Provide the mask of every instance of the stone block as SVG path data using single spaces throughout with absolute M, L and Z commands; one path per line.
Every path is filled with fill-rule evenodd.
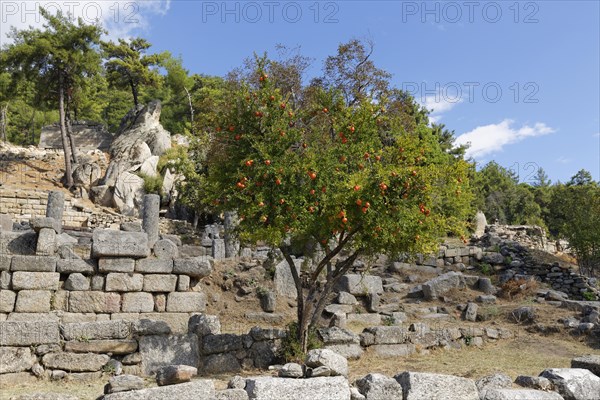
M 69 341 L 65 342 L 64 349 L 66 352 L 79 353 L 110 353 L 116 355 L 120 355 L 133 353 L 137 350 L 138 344 L 136 340 L 130 339 L 123 339 L 119 340 L 102 340 L 80 341 Z
M 145 312 L 152 312 L 154 309 L 154 302 L 152 294 L 143 292 L 131 292 L 129 293 L 124 293 L 122 297 L 122 312 L 130 313 Z
M 60 274 L 53 272 L 35 272 L 17 271 L 12 274 L 12 288 L 15 290 L 58 290 L 59 286 Z
M 99 258 L 98 264 L 99 272 L 104 273 L 116 272 L 129 273 L 134 272 L 136 260 L 129 258 Z
M 246 390 L 250 399 L 263 400 L 281 400 L 285 399 L 306 400 L 326 399 L 329 400 L 346 400 L 350 399 L 350 387 L 346 378 L 339 376 L 337 377 L 325 377 L 306 379 L 294 379 L 267 377 L 252 377 L 246 378 Z
M 168 294 L 167 301 L 167 312 L 203 312 L 206 307 L 206 297 L 204 293 L 200 292 L 173 292 Z
M 56 272 L 57 257 L 35 256 L 15 255 L 12 257 L 11 270 L 12 271 L 45 272 Z
M 38 290 L 20 290 L 18 293 L 15 305 L 15 312 L 36 313 L 40 313 L 49 312 L 51 308 L 51 297 L 52 293 L 50 291 Z
M 145 375 L 151 375 L 155 373 L 158 368 L 169 365 L 186 365 L 196 367 L 199 365 L 199 353 L 197 336 L 192 334 L 184 335 L 144 336 L 139 339 L 139 350 L 142 360 L 142 370 Z
M 107 293 L 99 291 L 84 291 L 80 292 L 71 292 L 69 298 L 69 311 L 73 313 L 117 313 L 120 311 L 121 303 L 121 296 L 117 293 Z
M 41 256 L 50 256 L 56 253 L 56 232 L 52 229 L 45 228 L 40 230 L 38 237 L 36 248 L 36 255 Z
M 66 323 L 61 326 L 61 332 L 65 340 L 69 341 L 76 340 L 93 340 L 116 339 L 127 339 L 131 333 L 131 324 L 126 321 L 102 321 L 100 322 L 84 322 Z
M 178 274 L 187 275 L 196 278 L 201 279 L 209 275 L 213 270 L 213 263 L 214 259 L 211 257 L 193 257 L 195 258 L 178 259 L 174 260 L 174 264 L 173 273 Z
M 96 228 L 93 233 L 93 239 L 92 252 L 96 258 L 107 257 L 124 257 L 141 258 L 148 257 L 150 253 L 148 245 L 148 235 L 144 232 L 127 232 Z
M 12 321 L 6 321 L 0 322 L 0 346 L 27 346 L 47 344 L 58 344 L 60 340 L 58 321 L 41 321 L 26 321 L 22 322 Z
M 65 274 L 72 273 L 80 273 L 84 275 L 90 275 L 94 273 L 94 267 L 91 263 L 91 260 L 87 261 L 80 258 L 68 258 L 66 259 L 58 259 L 56 268 L 57 272 Z
M 37 361 L 35 354 L 34 355 L 29 347 L 0 347 L 0 374 L 23 372 L 31 369 L 31 368 Z
M 101 354 L 87 353 L 83 354 L 79 353 L 73 353 L 62 352 L 58 353 L 48 353 L 42 357 L 42 363 L 46 368 L 63 370 L 73 372 L 92 372 L 99 371 L 110 359 L 109 355 Z
M 338 283 L 338 289 L 349 293 L 355 296 L 369 296 L 375 294 L 380 295 L 384 293 L 382 279 L 377 276 L 367 275 L 349 274 L 343 276 Z
M 106 277 L 105 290 L 108 292 L 132 292 L 141 291 L 143 287 L 143 274 L 109 273 Z
M 80 273 L 71 273 L 68 277 L 64 285 L 65 290 L 70 291 L 86 291 L 90 290 L 90 279 L 86 277 Z
M 177 276 L 171 275 L 152 274 L 150 275 L 145 275 L 143 279 L 143 291 L 148 292 L 175 292 L 176 288 L 177 280 Z
M 413 372 L 405 372 L 394 377 L 403 388 L 404 398 L 406 400 L 440 399 L 449 400 L 479 400 L 479 393 L 473 380 L 449 375 Z
M 175 243 L 170 240 L 162 239 L 164 240 L 158 240 L 154 245 L 153 250 L 154 254 L 158 259 L 167 260 L 171 260 L 175 259 L 179 257 L 179 252 L 177 247 Z
M 151 274 L 171 274 L 173 271 L 173 260 L 165 260 L 154 258 L 145 258 L 136 260 L 135 265 L 135 271 L 140 273 Z
M 140 390 L 131 391 L 127 391 L 110 394 L 104 396 L 103 400 L 142 400 L 175 399 L 214 399 L 215 393 L 214 384 L 212 380 L 195 380 L 191 382 L 174 385 L 158 387 L 154 387 Z
M 6 290 L 0 290 L 0 313 L 10 313 L 14 311 L 14 309 L 16 298 L 16 294 L 14 291 Z
M 190 288 L 190 277 L 186 275 L 178 275 L 177 287 L 177 291 L 185 292 L 189 290 Z

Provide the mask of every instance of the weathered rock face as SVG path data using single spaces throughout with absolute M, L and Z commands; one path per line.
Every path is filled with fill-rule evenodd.
M 157 158 L 171 147 L 171 134 L 163 128 L 159 121 L 161 110 L 161 103 L 154 100 L 144 107 L 131 110 L 123 120 L 116 136 L 110 147 L 111 160 L 101 184 L 107 188 L 103 190 L 104 196 L 95 196 L 95 201 L 102 200 L 103 205 L 110 206 L 114 204 L 121 213 L 128 215 L 138 215 L 143 202 L 143 179 L 136 174 L 156 175 Z
M 361 394 L 370 400 L 378 400 L 401 399 L 403 395 L 403 390 L 399 383 L 395 379 L 387 377 L 383 375 L 374 373 L 376 374 L 370 374 L 360 379 L 356 383 Z
M 157 387 L 131 391 L 114 393 L 109 395 L 104 396 L 104 400 L 144 400 L 167 399 L 213 399 L 215 395 L 215 390 L 213 380 L 194 380 L 196 381 L 181 384 L 162 387 Z
M 316 399 L 339 400 L 348 400 L 350 397 L 350 389 L 347 380 L 343 377 L 324 377 L 308 379 L 290 379 L 266 377 L 246 378 L 246 389 L 250 399 L 259 400 L 312 400 Z
M 600 378 L 596 376 L 586 369 L 570 368 L 559 368 L 557 369 L 546 369 L 539 375 L 550 380 L 554 385 L 557 391 L 562 395 L 565 400 L 580 400 L 597 398 L 600 391 Z
M 469 379 L 447 375 L 426 373 L 406 372 L 394 377 L 402 386 L 404 395 L 403 399 L 408 400 L 436 399 L 453 400 L 479 400 L 479 394 L 474 381 Z

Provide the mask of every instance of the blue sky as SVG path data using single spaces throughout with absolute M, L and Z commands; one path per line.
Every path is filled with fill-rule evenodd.
M 182 57 L 186 68 L 195 73 L 224 75 L 254 52 L 275 54 L 275 45 L 300 46 L 302 54 L 315 59 L 309 74 L 319 75 L 324 58 L 335 53 L 338 44 L 354 38 L 369 38 L 375 43 L 374 60 L 378 66 L 392 73 L 394 84 L 412 92 L 416 99 L 434 110 L 433 118 L 455 131 L 458 142 L 471 142 L 470 154 L 480 163 L 494 160 L 518 173 L 522 181 L 527 181 L 538 166 L 543 167 L 553 181 L 566 181 L 581 168 L 588 169 L 596 180 L 600 179 L 600 2 L 596 1 L 298 1 L 274 1 L 238 2 L 174 0 L 126 2 L 109 0 L 101 2 L 80 2 L 82 11 L 88 16 L 100 14 L 112 37 L 140 34 L 154 44 L 153 51 L 167 50 Z M 2 0 L 3 20 L 18 26 L 30 16 L 7 6 L 8 0 Z

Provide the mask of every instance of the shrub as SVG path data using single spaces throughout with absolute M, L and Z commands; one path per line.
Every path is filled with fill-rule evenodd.
M 588 301 L 594 301 L 597 299 L 595 293 L 589 290 L 582 294 L 583 298 Z
M 286 362 L 290 362 L 303 363 L 306 355 L 302 350 L 302 344 L 298 337 L 298 322 L 292 322 L 287 327 L 287 335 L 282 341 L 281 347 L 278 355 Z M 315 328 L 309 330 L 308 334 L 307 349 L 308 350 L 316 349 L 321 347 L 322 343 L 319 339 Z
M 144 181 L 144 191 L 148 194 L 157 194 L 162 196 L 162 192 L 163 180 L 162 176 L 159 175 L 155 176 L 151 176 L 144 174 L 140 173 L 139 175 Z
M 522 278 L 518 279 L 512 279 L 508 281 L 501 286 L 501 293 L 502 297 L 508 298 L 510 300 L 517 298 L 521 298 L 526 297 L 533 296 L 539 287 L 538 282 L 532 279 L 525 279 Z

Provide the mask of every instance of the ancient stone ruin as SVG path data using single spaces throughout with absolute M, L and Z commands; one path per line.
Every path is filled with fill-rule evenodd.
M 71 125 L 72 127 L 72 134 L 74 142 L 80 151 L 86 151 L 98 149 L 104 151 L 108 151 L 113 139 L 113 135 L 108 131 L 104 125 L 98 123 L 87 121 L 73 121 Z M 59 124 L 54 124 L 42 127 L 38 148 L 47 149 L 62 150 L 63 148 Z

